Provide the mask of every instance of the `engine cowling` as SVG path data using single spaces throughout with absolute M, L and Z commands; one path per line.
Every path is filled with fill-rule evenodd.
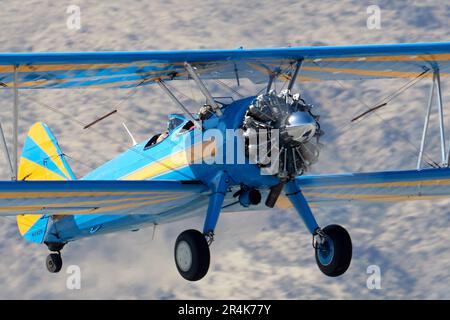
M 249 107 L 245 115 L 242 127 L 246 144 L 246 153 L 250 160 L 257 164 L 262 168 L 269 169 L 281 178 L 291 178 L 304 173 L 314 163 L 318 160 L 320 147 L 319 138 L 323 133 L 319 124 L 319 117 L 311 113 L 312 106 L 308 104 L 298 95 L 291 95 L 287 90 L 278 94 L 273 90 L 268 93 L 259 95 Z

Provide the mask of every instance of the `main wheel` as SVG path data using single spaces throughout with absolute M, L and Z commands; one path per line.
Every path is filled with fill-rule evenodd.
M 46 259 L 46 266 L 49 272 L 53 273 L 57 273 L 61 270 L 62 266 L 62 259 L 60 254 L 58 253 L 52 253 L 48 255 Z
M 190 281 L 197 281 L 204 277 L 208 272 L 210 261 L 210 253 L 208 244 L 204 235 L 200 232 L 196 230 L 186 230 L 180 234 L 177 238 L 174 251 L 175 261 L 178 270 L 182 277 Z
M 322 230 L 325 235 L 325 238 L 322 244 L 318 244 L 315 249 L 315 256 L 318 267 L 325 275 L 332 277 L 336 277 L 341 275 L 346 272 L 350 264 L 352 256 L 352 242 L 349 233 L 342 227 L 338 225 L 329 225 Z

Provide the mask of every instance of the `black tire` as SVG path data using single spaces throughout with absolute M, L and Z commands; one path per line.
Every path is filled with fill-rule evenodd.
M 352 257 L 352 242 L 349 233 L 342 226 L 336 225 L 329 225 L 322 230 L 327 237 L 331 240 L 333 253 L 327 257 L 323 258 L 324 254 L 318 252 L 322 249 L 319 247 L 315 249 L 315 256 L 318 267 L 325 275 L 332 277 L 336 277 L 344 274 L 350 265 Z M 327 258 L 329 259 L 325 265 L 323 262 Z M 320 253 L 321 258 L 318 257 Z
M 46 266 L 49 272 L 53 273 L 57 273 L 61 270 L 62 266 L 62 259 L 60 254 L 58 253 L 52 253 L 48 255 L 46 261 Z
M 204 235 L 200 232 L 196 230 L 186 230 L 177 237 L 174 250 L 174 257 L 177 268 L 182 277 L 190 281 L 197 281 L 203 278 L 208 272 L 210 261 L 210 253 L 208 244 Z

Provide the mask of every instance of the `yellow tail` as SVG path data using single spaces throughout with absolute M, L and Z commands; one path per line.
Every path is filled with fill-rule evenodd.
M 30 129 L 24 145 L 18 168 L 18 180 L 74 180 L 75 176 L 68 164 L 54 136 L 47 125 L 41 122 L 36 122 Z M 41 243 L 43 239 L 47 225 L 48 217 L 40 214 L 34 214 L 30 215 L 17 215 L 17 222 L 20 234 L 29 241 Z

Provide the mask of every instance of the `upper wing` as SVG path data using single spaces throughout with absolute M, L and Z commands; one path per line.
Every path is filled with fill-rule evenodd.
M 269 74 L 275 74 L 282 79 L 290 79 L 294 69 L 294 63 L 300 59 L 304 59 L 298 81 L 346 80 L 392 78 L 412 78 L 434 68 L 439 68 L 443 77 L 449 76 L 447 72 L 450 65 L 450 42 L 436 43 L 396 44 L 344 46 L 274 48 L 266 49 L 202 50 L 172 51 L 112 52 L 37 53 L 0 53 L 0 85 L 7 88 L 13 86 L 13 72 L 16 67 L 18 74 L 18 87 L 32 89 L 55 88 L 126 88 L 153 83 L 159 79 L 168 80 L 187 79 L 187 74 L 184 68 L 184 62 L 190 62 L 205 79 L 224 79 L 247 78 L 256 83 L 266 82 Z
M 105 181 L 71 180 L 69 181 L 0 181 L 0 216 L 28 214 L 43 214 L 62 215 L 85 214 L 156 214 L 199 198 L 204 196 L 207 189 L 202 183 L 186 183 L 175 181 Z
M 382 172 L 362 173 L 352 173 L 332 175 L 302 176 L 296 178 L 296 182 L 309 202 L 313 204 L 335 204 L 336 202 L 357 201 L 395 202 L 400 201 L 426 199 L 426 200 L 448 198 L 450 197 L 450 168 L 444 168 L 440 169 L 431 169 L 419 170 Z

